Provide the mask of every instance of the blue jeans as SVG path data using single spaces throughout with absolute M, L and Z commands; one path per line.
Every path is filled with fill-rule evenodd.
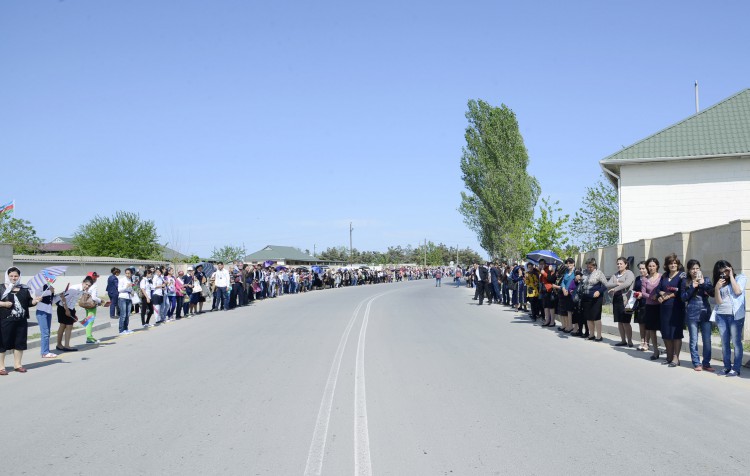
M 687 323 L 689 334 L 689 346 L 692 362 L 694 367 L 701 366 L 710 367 L 711 355 L 711 323 L 707 321 L 703 322 L 694 320 L 688 320 Z M 703 360 L 701 363 L 700 355 L 698 351 L 698 335 L 699 329 L 702 337 L 703 355 Z
M 43 311 L 36 310 L 36 317 L 38 322 L 41 335 L 41 355 L 43 356 L 50 353 L 49 345 L 50 331 L 52 315 Z
M 131 309 L 131 305 L 132 301 L 131 299 L 118 298 L 117 304 L 119 312 L 119 332 L 127 331 L 129 324 L 129 317 Z
M 176 295 L 168 295 L 165 300 L 168 304 L 167 317 L 170 318 L 172 317 L 176 309 L 177 305 L 177 299 Z
M 213 309 L 220 310 L 226 310 L 227 294 L 227 287 L 216 287 L 214 294 L 214 304 Z
M 739 373 L 742 365 L 743 351 L 742 338 L 745 318 L 736 320 L 733 315 L 716 314 L 716 321 L 719 332 L 721 338 L 724 368 L 734 370 Z M 732 365 L 731 358 L 732 349 L 730 347 L 730 338 L 734 348 L 734 365 Z

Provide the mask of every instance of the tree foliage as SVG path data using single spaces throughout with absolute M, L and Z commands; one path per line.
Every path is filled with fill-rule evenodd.
M 149 220 L 142 220 L 137 213 L 119 211 L 112 217 L 105 217 L 97 216 L 87 223 L 80 226 L 73 237 L 75 252 L 81 255 L 114 257 L 136 259 L 156 259 L 161 257 L 161 247 L 158 242 L 158 236 L 154 222 Z
M 568 233 L 567 226 L 571 216 L 567 214 L 562 215 L 562 208 L 559 207 L 559 200 L 551 204 L 549 197 L 542 198 L 538 213 L 531 225 L 527 229 L 524 246 L 526 253 L 536 250 L 552 250 L 564 259 L 568 252 L 572 251 L 568 244 Z
M 481 100 L 469 100 L 466 117 L 469 122 L 465 135 L 466 142 L 460 162 L 463 180 L 468 192 L 462 192 L 459 210 L 464 217 L 464 221 L 477 235 L 481 246 L 493 257 L 507 257 L 519 255 L 523 248 L 523 236 L 525 228 L 532 219 L 540 190 L 537 180 L 526 172 L 529 160 L 515 114 L 505 105 L 494 107 Z
M 37 252 L 39 247 L 43 242 L 37 235 L 35 229 L 28 220 L 11 217 L 8 212 L 0 216 L 0 243 L 9 244 L 13 245 L 14 254 L 32 254 Z
M 387 265 L 409 263 L 424 265 L 426 249 L 427 266 L 447 266 L 451 262 L 463 264 L 470 264 L 480 262 L 481 258 L 479 254 L 467 247 L 458 251 L 458 262 L 456 262 L 457 253 L 455 247 L 449 247 L 442 243 L 437 244 L 428 241 L 426 246 L 422 242 L 416 249 L 409 245 L 405 247 L 397 246 L 389 246 L 385 252 L 373 251 L 360 251 L 355 248 L 353 249 L 351 262 L 372 265 Z M 330 247 L 317 255 L 319 259 L 325 261 L 336 261 L 344 263 L 349 263 L 349 249 L 343 245 L 336 247 Z
M 219 261 L 226 263 L 232 262 L 236 260 L 243 260 L 247 253 L 247 252 L 244 246 L 236 246 L 226 245 L 219 248 L 214 248 L 212 252 L 211 258 L 214 260 Z
M 619 217 L 618 194 L 617 189 L 607 180 L 600 178 L 593 187 L 587 187 L 582 202 L 581 208 L 575 214 L 571 221 L 571 229 L 574 240 L 584 251 L 616 244 L 619 238 Z

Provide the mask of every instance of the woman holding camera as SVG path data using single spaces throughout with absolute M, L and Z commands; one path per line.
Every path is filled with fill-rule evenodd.
M 692 259 L 687 262 L 688 277 L 682 281 L 680 291 L 682 299 L 686 304 L 686 317 L 689 334 L 689 345 L 694 371 L 714 371 L 710 364 L 711 358 L 711 324 L 709 320 L 711 309 L 707 298 L 714 293 L 710 279 L 704 278 L 698 260 Z M 702 337 L 703 351 L 703 361 L 701 362 L 700 355 L 698 351 L 698 333 L 699 329 Z
M 716 305 L 716 322 L 721 338 L 724 368 L 723 373 L 728 377 L 739 376 L 742 364 L 743 352 L 743 335 L 745 312 L 745 289 L 748 279 L 742 274 L 735 274 L 731 264 L 724 260 L 719 260 L 714 264 L 713 275 L 715 281 L 714 294 Z M 734 362 L 731 361 L 731 354 L 730 341 L 734 348 Z
M 665 271 L 656 290 L 657 300 L 660 304 L 660 330 L 666 347 L 668 367 L 676 367 L 680 365 L 679 356 L 682 344 L 683 330 L 685 323 L 685 307 L 679 291 L 681 282 L 685 277 L 680 261 L 674 252 L 666 257 L 664 267 Z

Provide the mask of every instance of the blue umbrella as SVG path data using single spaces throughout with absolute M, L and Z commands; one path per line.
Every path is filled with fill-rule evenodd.
M 275 269 L 276 271 L 287 270 L 287 267 L 282 265 L 278 265 L 280 266 L 276 266 Z
M 538 250 L 528 253 L 526 256 L 527 259 L 536 263 L 538 263 L 540 259 L 544 259 L 548 264 L 559 265 L 563 263 L 557 254 L 550 250 Z
M 313 272 L 318 273 L 322 273 L 322 269 L 318 266 L 312 266 L 311 269 Z

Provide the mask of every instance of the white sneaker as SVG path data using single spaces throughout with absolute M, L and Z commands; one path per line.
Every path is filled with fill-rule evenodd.
M 119 335 L 128 335 L 130 332 L 126 330 L 119 332 Z

